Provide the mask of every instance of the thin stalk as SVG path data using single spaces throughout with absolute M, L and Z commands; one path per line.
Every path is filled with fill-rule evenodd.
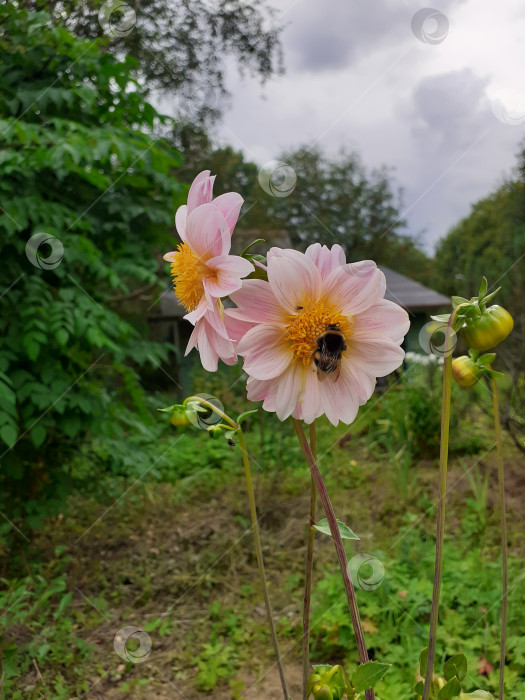
M 214 412 L 218 416 L 236 432 L 241 450 L 247 486 L 252 527 L 254 538 L 256 555 L 263 592 L 264 601 L 269 625 L 271 638 L 285 700 L 290 700 L 278 643 L 268 591 L 261 543 L 257 517 L 256 504 L 253 483 L 245 439 L 241 426 L 212 403 L 198 396 L 190 396 L 182 403 L 186 406 L 189 401 L 197 402 Z
M 502 452 L 501 429 L 499 411 L 498 392 L 496 382 L 493 377 L 491 383 L 492 387 L 494 423 L 497 446 L 497 460 L 501 537 L 502 563 L 502 586 L 503 590 L 501 624 L 500 647 L 499 692 L 499 700 L 503 700 L 504 694 L 505 654 L 508 599 L 508 577 L 507 544 L 506 510 L 505 501 L 504 469 L 503 465 Z
M 303 700 L 307 700 L 307 687 L 310 675 L 310 646 L 309 642 L 310 630 L 310 619 L 311 591 L 313 572 L 314 536 L 315 533 L 313 527 L 316 521 L 316 499 L 317 493 L 314 479 L 311 476 L 310 485 L 310 508 L 307 549 L 306 561 L 305 582 L 303 613 L 303 628 L 302 647 L 303 669 Z M 314 419 L 310 426 L 310 448 L 314 459 L 317 460 L 317 447 L 316 424 Z
M 309 467 L 318 492 L 325 511 L 335 546 L 352 620 L 360 664 L 368 662 L 368 655 L 353 585 L 349 574 L 346 554 L 331 502 L 323 480 L 305 435 L 301 421 L 293 419 L 294 425 L 301 448 Z M 373 689 L 369 689 L 365 693 L 366 700 L 374 700 L 375 696 Z
M 256 555 L 259 569 L 259 573 L 262 583 L 264 599 L 268 621 L 270 628 L 271 637 L 285 700 L 289 700 L 289 696 L 282 661 L 279 650 L 278 642 L 274 623 L 271 605 L 269 598 L 266 579 L 263 557 L 258 525 L 254 492 L 251 472 L 247 450 L 243 432 L 239 425 L 237 432 L 242 455 L 245 472 L 248 493 L 252 526 L 254 536 Z
M 436 544 L 435 571 L 431 612 L 427 667 L 422 700 L 428 700 L 433 682 L 439 609 L 440 592 L 442 575 L 443 551 L 446 505 L 446 495 L 450 415 L 452 363 L 452 334 L 457 310 L 451 314 L 447 327 L 445 337 L 445 348 L 442 401 L 441 424 L 439 497 L 437 513 Z

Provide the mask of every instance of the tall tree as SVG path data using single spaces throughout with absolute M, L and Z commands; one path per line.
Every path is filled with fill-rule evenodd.
M 140 65 L 142 85 L 178 96 L 176 113 L 185 115 L 193 122 L 209 123 L 218 117 L 227 94 L 224 77 L 229 65 L 236 64 L 241 71 L 257 75 L 264 81 L 273 74 L 282 70 L 282 55 L 279 39 L 280 29 L 276 22 L 276 12 L 263 0 L 214 0 L 130 0 L 123 2 L 112 0 L 19 0 L 27 9 L 46 9 L 58 25 L 64 26 L 77 36 L 85 38 L 106 38 L 106 49 L 119 57 L 126 55 L 136 58 Z

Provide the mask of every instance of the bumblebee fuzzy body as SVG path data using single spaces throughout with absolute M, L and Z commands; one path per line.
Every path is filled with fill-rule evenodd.
M 338 324 L 328 324 L 324 332 L 317 339 L 317 347 L 313 354 L 314 360 L 319 378 L 322 380 L 328 376 L 335 382 L 340 375 L 342 353 L 347 349 L 344 335 Z

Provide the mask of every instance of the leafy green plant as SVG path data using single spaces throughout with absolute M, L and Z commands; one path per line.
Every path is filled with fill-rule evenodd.
M 159 136 L 169 121 L 155 112 L 134 77 L 138 66 L 131 58 L 118 62 L 97 43 L 74 38 L 65 28 L 54 26 L 45 12 L 28 12 L 15 3 L 2 4 L 0 11 L 1 70 L 3 89 L 0 101 L 0 190 L 3 208 L 0 214 L 2 268 L 0 272 L 0 397 L 0 437 L 2 463 L 1 491 L 10 495 L 0 505 L 12 517 L 28 515 L 28 526 L 36 526 L 45 515 L 61 508 L 71 483 L 61 464 L 86 434 L 116 437 L 110 409 L 117 397 L 144 417 L 144 397 L 135 368 L 150 362 L 155 367 L 168 350 L 163 345 L 146 341 L 129 319 L 121 302 L 138 286 L 157 285 L 156 245 L 168 240 L 173 212 L 184 188 L 171 177 L 171 170 L 181 163 L 180 155 Z

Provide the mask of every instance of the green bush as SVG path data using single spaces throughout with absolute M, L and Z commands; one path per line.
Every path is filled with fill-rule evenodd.
M 137 66 L 131 58 L 118 62 L 97 43 L 76 39 L 66 29 L 54 26 L 46 13 L 28 13 L 16 3 L 3 3 L 0 12 L 0 71 L 3 89 L 0 98 L 0 188 L 2 207 L 0 215 L 0 249 L 3 263 L 0 273 L 0 439 L 2 466 L 0 489 L 3 494 L 0 507 L 12 517 L 28 514 L 30 527 L 61 506 L 71 484 L 63 465 L 87 433 L 116 438 L 113 405 L 120 399 L 143 416 L 145 411 L 137 368 L 148 362 L 155 366 L 167 353 L 165 345 L 148 342 L 129 321 L 117 301 L 138 286 L 157 283 L 158 251 L 168 245 L 174 210 L 181 201 L 183 189 L 170 174 L 181 162 L 180 155 L 159 136 L 166 122 L 147 101 L 134 77 Z

